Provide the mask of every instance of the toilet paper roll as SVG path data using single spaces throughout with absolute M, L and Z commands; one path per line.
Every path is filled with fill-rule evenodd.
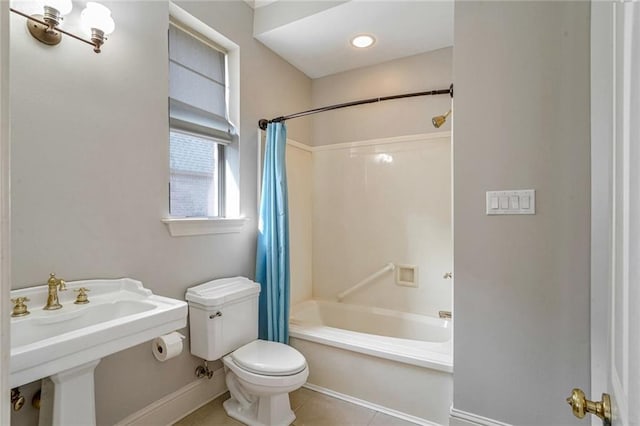
M 186 337 L 177 332 L 173 332 L 166 335 L 160 336 L 152 341 L 152 350 L 153 354 L 158 361 L 163 362 L 176 356 L 182 352 L 183 346 L 182 340 Z

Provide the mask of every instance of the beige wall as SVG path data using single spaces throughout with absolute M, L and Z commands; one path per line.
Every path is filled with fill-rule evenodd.
M 512 424 L 525 425 L 557 425 L 578 424 L 564 401 L 573 386 L 589 390 L 589 283 L 590 207 L 589 44 L 589 2 L 498 2 L 456 2 L 454 52 L 455 113 L 454 150 L 454 329 L 454 408 Z M 536 216 L 485 216 L 485 190 L 536 188 Z
M 452 47 L 353 70 L 313 80 L 312 87 L 313 108 L 362 99 L 439 89 L 448 88 L 452 81 Z M 325 112 L 313 116 L 313 133 L 312 142 L 315 146 L 322 145 L 450 130 L 450 122 L 437 130 L 431 124 L 431 116 L 443 114 L 450 108 L 451 98 L 447 95 L 438 95 L 388 101 Z
M 98 56 L 87 46 L 66 37 L 56 48 L 39 44 L 27 34 L 23 17 L 11 16 L 12 211 L 13 288 L 42 284 L 52 270 L 68 280 L 130 276 L 140 280 L 155 293 L 182 299 L 187 287 L 217 277 L 239 274 L 254 276 L 256 212 L 257 119 L 310 108 L 310 80 L 252 38 L 252 9 L 242 1 L 181 2 L 177 4 L 241 46 L 241 89 L 240 158 L 241 211 L 253 220 L 240 234 L 172 238 L 160 219 L 168 214 L 167 34 L 168 1 L 113 2 L 106 3 L 112 10 L 117 28 Z M 96 393 L 98 424 L 108 426 L 194 380 L 193 369 L 199 361 L 186 351 L 179 357 L 162 364 L 154 361 L 148 343 L 103 359 L 96 371 Z M 308 144 L 311 130 L 307 121 L 301 120 L 289 124 L 289 136 Z M 68 24 L 77 19 L 81 6 L 77 4 Z

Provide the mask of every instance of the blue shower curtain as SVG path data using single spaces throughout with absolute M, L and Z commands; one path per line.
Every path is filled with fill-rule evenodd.
M 290 279 L 288 205 L 285 159 L 286 141 L 286 126 L 282 123 L 269 123 L 267 130 L 267 138 L 263 170 L 256 262 L 256 280 L 262 285 L 259 300 L 259 338 L 288 344 L 289 337 L 288 323 L 289 317 Z

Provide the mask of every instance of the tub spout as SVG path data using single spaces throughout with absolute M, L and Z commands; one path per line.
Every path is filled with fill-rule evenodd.
M 440 318 L 445 319 L 451 319 L 452 317 L 452 313 L 449 311 L 439 311 L 438 313 Z

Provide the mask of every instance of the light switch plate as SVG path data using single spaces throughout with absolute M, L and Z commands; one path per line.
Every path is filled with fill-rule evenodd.
M 486 215 L 508 215 L 535 214 L 535 190 L 509 190 L 505 191 L 486 191 Z

